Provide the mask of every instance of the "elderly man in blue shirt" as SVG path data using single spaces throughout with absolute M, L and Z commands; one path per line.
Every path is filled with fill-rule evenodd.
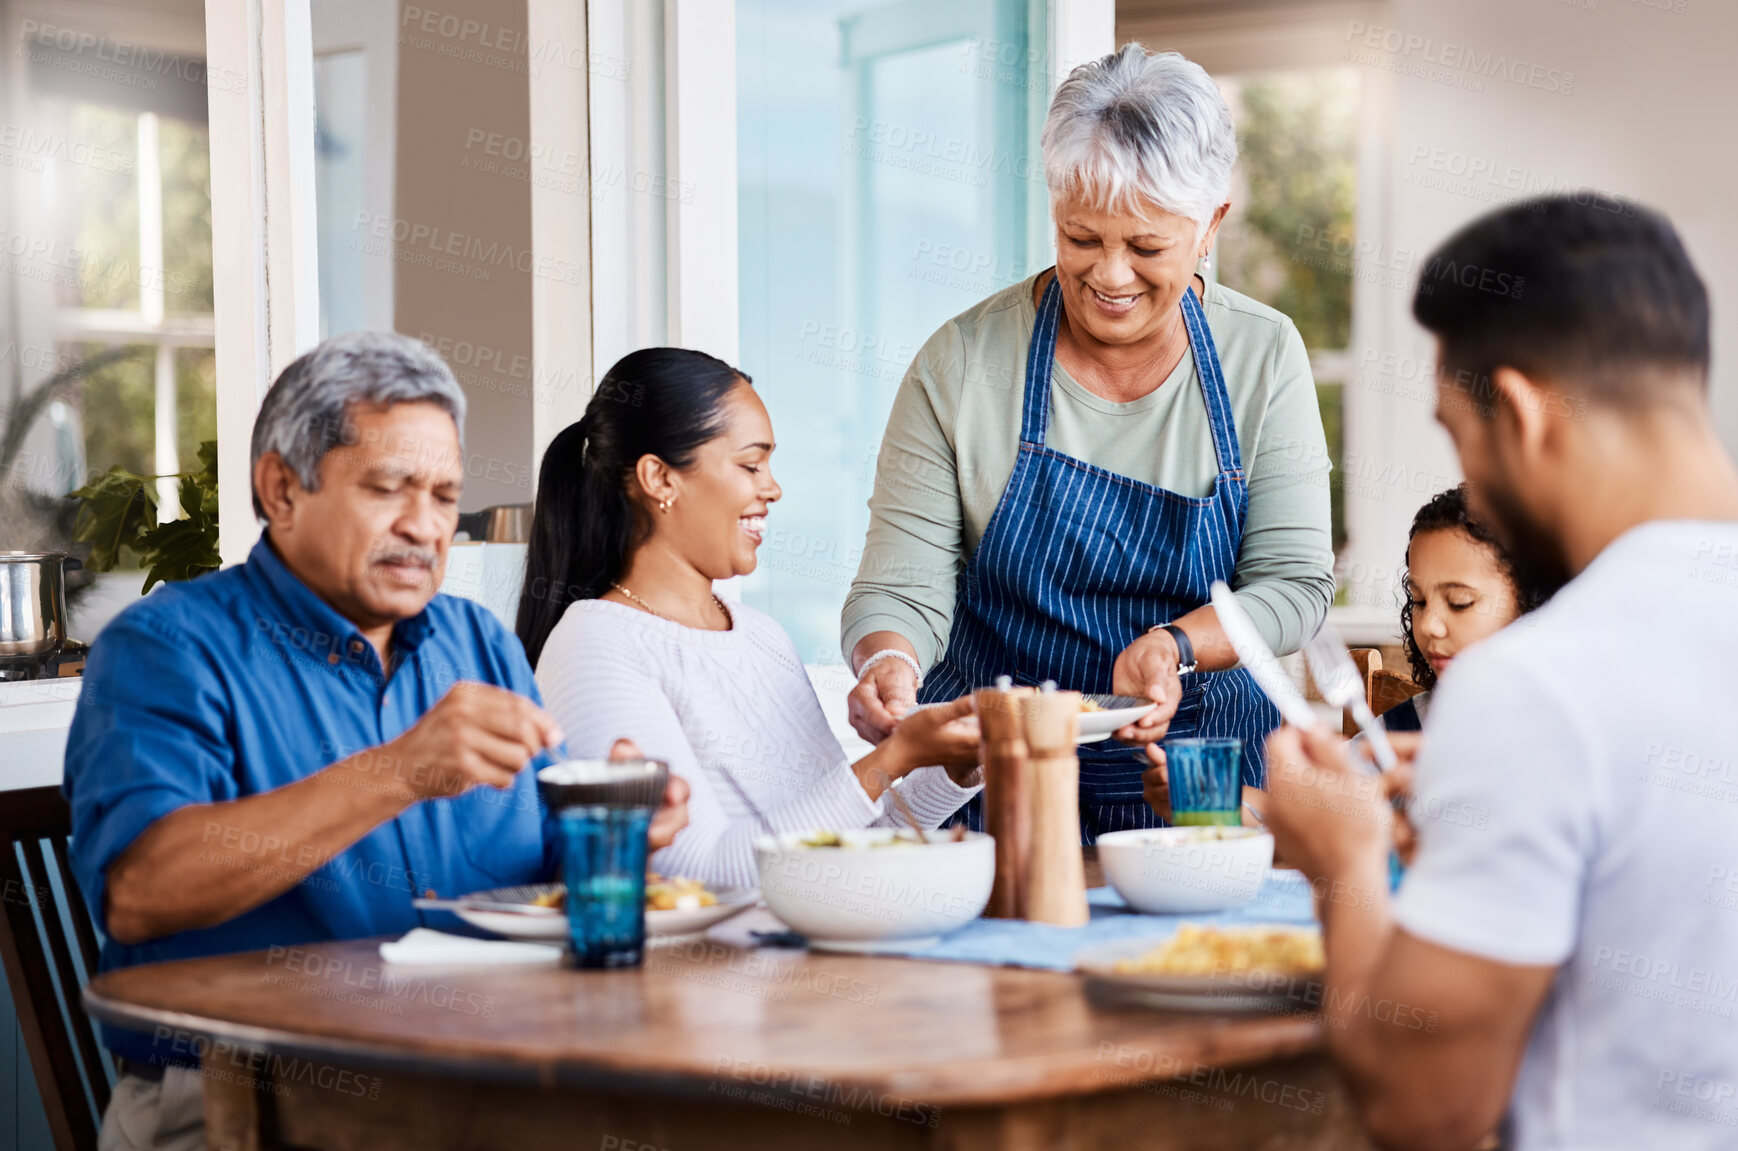
M 101 968 L 404 931 L 430 922 L 411 900 L 546 879 L 557 870 L 556 827 L 539 802 L 531 771 L 564 737 L 540 706 L 533 673 L 516 638 L 478 605 L 438 594 L 463 482 L 464 396 L 443 362 L 422 343 L 391 333 L 364 332 L 330 338 L 289 366 L 265 396 L 252 436 L 253 505 L 266 530 L 245 563 L 184 584 L 167 585 L 116 617 L 94 645 L 66 752 L 65 790 L 72 808 L 74 872 L 106 935 Z M 122 1076 L 104 1124 L 103 1146 L 200 1146 L 203 1136 L 197 1075 L 147 1035 L 106 1028 L 103 1041 L 122 1058 Z M 653 847 L 666 845 L 686 820 L 685 787 L 675 779 L 652 829 Z

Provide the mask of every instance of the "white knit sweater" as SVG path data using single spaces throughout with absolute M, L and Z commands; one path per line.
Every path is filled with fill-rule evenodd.
M 725 886 L 758 886 L 752 842 L 764 831 L 755 809 L 779 832 L 898 825 L 902 822 L 884 800 L 869 801 L 828 723 L 792 641 L 772 618 L 747 606 L 733 605 L 734 629 L 720 632 L 689 628 L 613 601 L 589 600 L 571 604 L 547 640 L 536 670 L 540 691 L 575 757 L 602 757 L 616 738 L 632 738 L 649 757 L 664 759 L 691 785 L 690 824 L 652 862 L 656 870 Z M 897 783 L 920 821 L 935 827 L 978 790 L 959 788 L 940 767 L 925 767 Z

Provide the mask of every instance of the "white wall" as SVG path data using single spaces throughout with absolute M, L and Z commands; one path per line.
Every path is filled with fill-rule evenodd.
M 1396 579 L 1412 514 L 1430 495 L 1460 479 L 1450 444 L 1433 422 L 1432 343 L 1410 318 L 1411 290 L 1430 250 L 1463 224 L 1507 200 L 1543 191 L 1590 188 L 1657 207 L 1675 221 L 1708 285 L 1715 305 L 1713 407 L 1726 444 L 1738 451 L 1738 372 L 1726 351 L 1738 336 L 1738 223 L 1729 205 L 1738 180 L 1730 117 L 1738 87 L 1729 49 L 1738 42 L 1738 5 L 1724 0 L 1222 0 L 1210 6 L 1183 0 L 1118 0 L 1117 38 L 1182 52 L 1217 74 L 1350 65 L 1361 75 L 1364 97 L 1355 235 L 1321 253 L 1300 240 L 1294 258 L 1353 257 L 1357 275 L 1346 406 L 1346 511 L 1350 538 L 1339 573 L 1352 605 L 1340 612 L 1342 627 L 1358 642 L 1375 642 L 1395 628 Z
M 1738 449 L 1738 372 L 1730 352 L 1738 332 L 1738 223 L 1731 206 L 1738 175 L 1730 118 L 1738 88 L 1730 53 L 1738 38 L 1738 5 L 1696 0 L 1392 0 L 1377 48 L 1369 47 L 1368 31 L 1348 21 L 1342 36 L 1374 93 L 1388 89 L 1383 160 L 1362 175 L 1359 235 L 1380 245 L 1364 263 L 1354 330 L 1353 364 L 1365 363 L 1347 397 L 1358 404 L 1347 449 L 1360 457 L 1347 473 L 1355 561 L 1392 573 L 1413 511 L 1434 490 L 1459 476 L 1449 442 L 1433 425 L 1431 379 L 1408 366 L 1429 359 L 1432 344 L 1410 318 L 1411 285 L 1426 253 L 1452 231 L 1502 201 L 1536 190 L 1587 187 L 1639 201 L 1665 212 L 1679 228 L 1712 293 L 1715 319 L 1714 407 L 1725 443 Z M 1526 63 L 1525 83 L 1476 71 L 1472 65 L 1497 56 Z M 1470 174 L 1440 187 L 1433 163 Z M 1401 71 L 1413 65 L 1430 70 L 1426 78 Z M 1476 79 L 1483 91 L 1459 86 Z

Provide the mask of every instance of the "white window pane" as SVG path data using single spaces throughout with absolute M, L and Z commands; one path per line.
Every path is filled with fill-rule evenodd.
M 1048 209 L 1036 149 L 1035 102 L 1026 61 L 1043 58 L 1041 28 L 1029 32 L 1025 0 L 863 6 L 862 0 L 742 0 L 738 5 L 738 108 L 742 364 L 769 405 L 780 446 L 773 466 L 786 494 L 772 513 L 758 571 L 744 583 L 744 600 L 777 616 L 808 663 L 837 661 L 840 609 L 859 560 L 879 439 L 898 384 L 919 346 L 947 319 L 1050 262 L 1048 252 L 1029 252 L 1032 215 Z
M 369 327 L 365 299 L 364 253 L 353 224 L 365 205 L 365 130 L 368 110 L 364 51 L 357 50 L 324 54 L 314 60 L 315 112 L 315 157 L 321 338 Z

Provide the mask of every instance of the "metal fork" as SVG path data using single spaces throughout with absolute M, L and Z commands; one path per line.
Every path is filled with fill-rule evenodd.
M 1369 708 L 1362 679 L 1341 636 L 1332 624 L 1324 621 L 1316 635 L 1304 646 L 1306 660 L 1319 691 L 1330 706 L 1349 710 L 1369 743 L 1380 771 L 1387 772 L 1397 766 L 1397 756 L 1382 724 Z

